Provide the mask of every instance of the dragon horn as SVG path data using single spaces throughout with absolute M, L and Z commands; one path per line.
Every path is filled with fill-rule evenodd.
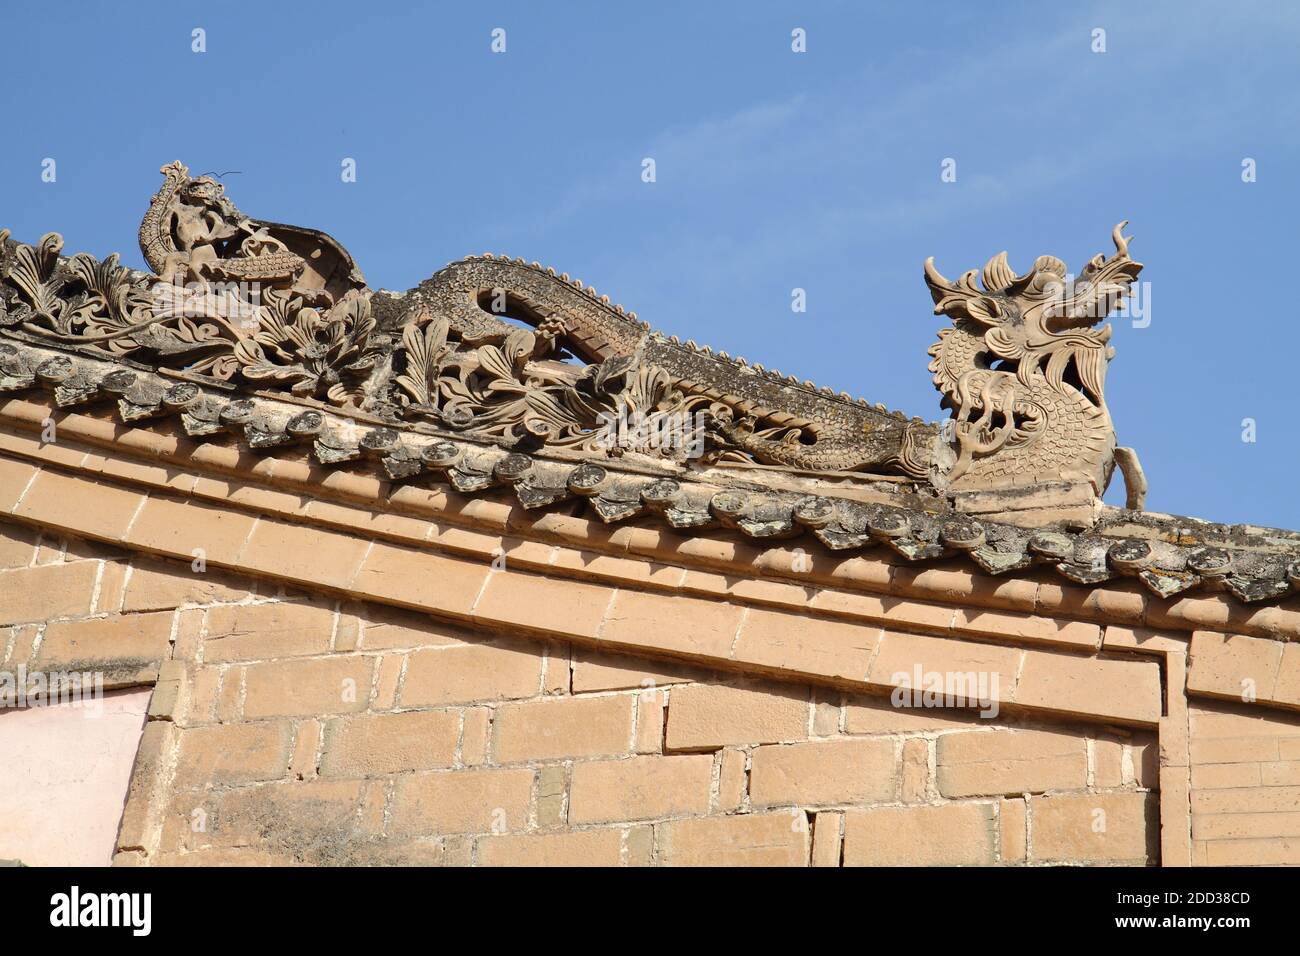
M 934 256 L 926 257 L 924 264 L 924 270 L 927 281 L 932 287 L 949 288 L 953 288 L 952 283 L 937 270 L 934 265 Z
M 1134 237 L 1130 236 L 1126 238 L 1122 234 L 1122 230 L 1128 225 L 1129 221 L 1125 220 L 1119 223 L 1114 229 L 1112 233 L 1112 239 L 1117 251 L 1117 255 L 1121 257 L 1128 257 L 1128 243 L 1132 241 Z

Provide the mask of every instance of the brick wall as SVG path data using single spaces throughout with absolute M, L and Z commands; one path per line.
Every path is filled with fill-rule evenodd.
M 1300 714 L 1266 713 L 1238 704 L 1203 702 L 1191 707 L 1191 738 L 1192 832 L 1195 863 L 1215 866 L 1300 864 Z
M 951 710 L 897 710 L 885 699 L 796 683 L 758 682 L 708 670 L 437 623 L 419 614 L 283 588 L 276 584 L 52 537 L 13 525 L 0 525 L 5 595 L 35 595 L 33 607 L 6 601 L 6 667 L 102 667 L 121 683 L 161 675 L 120 840 L 122 863 L 524 863 L 852 865 L 856 864 L 1145 863 L 1158 857 L 1154 735 L 1005 717 L 991 722 Z
M 882 550 L 852 557 L 598 521 L 560 511 L 524 512 L 516 504 L 311 465 L 291 448 L 260 458 L 233 448 L 60 412 L 58 442 L 42 442 L 31 431 L 50 412 L 37 402 L 0 401 L 0 668 L 95 669 L 111 688 L 152 687 L 152 699 L 118 839 L 118 863 L 254 861 L 487 863 L 519 861 L 846 863 L 1300 863 L 1293 822 L 1300 814 L 1294 730 L 1300 717 L 1300 601 L 1248 607 L 1218 594 L 1157 600 L 1131 582 L 1086 589 L 1033 573 L 991 578 L 950 563 L 916 568 Z M 996 721 L 938 709 L 904 711 L 888 705 L 897 674 L 913 669 L 998 676 Z

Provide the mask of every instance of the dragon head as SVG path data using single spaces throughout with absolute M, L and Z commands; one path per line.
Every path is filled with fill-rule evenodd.
M 925 261 L 925 278 L 935 303 L 935 310 L 972 329 L 982 328 L 988 353 L 1027 385 L 1035 370 L 1042 369 L 1049 383 L 1059 389 L 1071 365 L 1076 371 L 1078 384 L 1101 404 L 1106 365 L 1114 353 L 1109 344 L 1111 327 L 1093 328 L 1124 301 L 1143 266 L 1128 255 L 1129 238 L 1122 235 L 1126 220 L 1115 227 L 1111 236 L 1117 251 L 1108 258 L 1098 254 L 1084 266 L 1077 278 L 1070 277 L 1062 260 L 1053 256 L 1040 256 L 1028 272 L 1018 276 L 1008 265 L 1005 251 L 990 259 L 982 270 L 970 270 L 954 283 L 938 272 L 931 257 Z

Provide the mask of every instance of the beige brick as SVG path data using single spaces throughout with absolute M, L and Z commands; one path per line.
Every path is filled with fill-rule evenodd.
M 1159 796 L 1152 799 L 1158 799 L 1157 814 L 1159 821 L 1159 857 L 1161 865 L 1167 867 L 1186 867 L 1192 865 L 1192 842 L 1190 836 L 1190 784 L 1187 766 L 1174 767 L 1163 767 L 1158 770 Z
M 306 720 L 299 723 L 295 734 L 293 755 L 290 764 L 290 772 L 296 779 L 305 780 L 314 778 L 317 774 L 317 759 L 322 730 L 321 722 L 316 720 Z
M 176 659 L 185 660 L 195 660 L 201 656 L 202 634 L 206 613 L 203 608 L 190 608 L 175 611 L 175 622 L 173 627 L 171 656 Z
M 30 622 L 42 622 L 89 614 L 98 568 L 94 562 L 78 562 L 72 564 L 25 568 L 0 572 L 0 625 Z
M 809 606 L 814 610 L 847 615 L 890 627 L 905 627 L 950 633 L 954 613 L 953 607 L 906 600 L 881 595 L 843 592 L 824 589 L 816 593 Z
M 529 697 L 539 693 L 542 665 L 542 648 L 532 644 L 504 642 L 495 644 L 468 644 L 416 651 L 410 654 L 400 698 L 403 707 L 434 706 Z
M 169 766 L 174 758 L 176 737 L 180 734 L 174 723 L 167 721 L 145 722 L 130 778 L 116 844 L 117 849 L 140 849 L 155 838 L 158 813 L 155 802 L 160 800 L 164 778 L 170 783 Z
M 543 829 L 561 826 L 565 820 L 565 799 L 569 783 L 568 767 L 564 764 L 553 764 L 539 768 L 535 806 L 536 825 Z
M 902 750 L 902 762 L 900 784 L 900 797 L 904 803 L 915 803 L 926 802 L 929 798 L 929 766 L 930 746 L 927 740 L 919 738 L 905 740 Z
M 612 588 L 551 577 L 495 570 L 488 578 L 486 586 L 473 611 L 474 617 L 487 623 L 542 633 L 595 639 L 613 594 Z
M 750 787 L 751 799 L 756 806 L 793 805 L 829 805 L 892 801 L 895 797 L 897 779 L 895 749 L 892 740 L 848 739 L 829 741 L 815 741 L 779 746 L 764 746 L 754 749 L 751 760 Z
M 164 660 L 159 664 L 157 680 L 151 696 L 147 713 L 147 720 L 180 720 L 183 710 L 188 704 L 185 693 L 189 685 L 189 677 L 185 662 L 177 660 Z
M 1092 741 L 1092 753 L 1093 777 L 1091 786 L 1096 789 L 1112 789 L 1124 785 L 1124 744 L 1120 741 L 1102 738 Z
M 1238 635 L 1229 635 L 1211 631 L 1195 631 L 1192 638 L 1187 682 L 1188 692 L 1196 692 L 1240 700 L 1253 698 L 1271 700 L 1280 670 L 1283 646 L 1280 642 Z
M 1027 651 L 1015 693 L 1015 704 L 1023 706 L 1040 708 L 1058 713 L 1107 718 L 1148 725 L 1158 724 L 1162 710 L 1162 697 L 1159 666 L 1155 661 L 1105 660 L 1032 651 Z
M 675 866 L 804 866 L 808 865 L 811 834 L 804 814 L 768 813 L 676 820 L 660 825 L 659 830 L 660 859 L 664 864 Z
M 822 811 L 815 814 L 813 832 L 812 865 L 819 867 L 836 867 L 840 866 L 841 850 L 841 833 L 843 822 L 843 813 L 832 811 Z
M 216 716 L 219 721 L 227 722 L 239 719 L 242 715 L 242 704 L 244 688 L 244 674 L 242 668 L 227 668 L 222 675 L 220 687 L 216 702 Z
M 721 762 L 719 770 L 718 804 L 717 809 L 723 812 L 735 811 L 742 807 L 747 791 L 748 782 L 746 769 L 747 757 L 744 751 L 733 748 L 726 748 L 721 753 Z
M 383 835 L 388 791 L 391 782 L 386 779 L 368 781 L 362 791 L 360 819 L 361 830 L 368 835 L 378 837 Z
M 845 732 L 851 734 L 880 734 L 923 733 L 984 725 L 977 712 L 953 709 L 917 707 L 895 707 L 887 698 L 860 698 L 845 706 Z
M 360 620 L 353 615 L 340 612 L 335 625 L 331 649 L 340 653 L 357 651 L 359 647 L 362 624 Z
M 976 697 L 980 688 L 986 689 L 988 696 L 999 701 L 1008 701 L 1016 684 L 1016 676 L 1022 654 L 1020 649 L 981 644 L 948 638 L 930 637 L 886 631 L 882 639 L 881 647 L 871 666 L 869 678 L 871 683 L 891 687 L 913 688 L 918 667 L 922 676 L 922 685 L 913 689 L 913 696 L 919 695 L 932 674 L 944 675 L 946 688 L 949 682 L 949 675 L 960 675 L 965 697 Z
M 1023 730 L 1011 731 L 990 730 L 983 732 L 945 734 L 938 739 L 936 750 L 937 783 L 940 793 L 947 798 L 1005 795 L 1052 790 L 1081 789 L 1087 785 L 1088 760 L 1085 739 L 1070 734 Z
M 654 827 L 650 825 L 643 825 L 630 827 L 626 832 L 625 844 L 624 865 L 631 867 L 646 867 L 651 865 L 654 849 Z
M 1038 862 L 1142 862 L 1154 859 L 1158 836 L 1157 801 L 1152 795 L 1142 793 L 1076 794 L 1031 797 L 1030 804 L 1032 859 Z
M 1188 713 L 1193 737 L 1201 741 L 1212 739 L 1239 738 L 1255 736 L 1272 737 L 1280 739 L 1290 737 L 1300 739 L 1300 715 L 1274 710 L 1242 706 L 1232 707 L 1228 705 L 1205 701 L 1194 702 Z
M 601 653 L 575 648 L 573 658 L 572 689 L 574 693 L 647 687 L 657 687 L 700 679 L 705 674 L 701 670 L 685 665 L 675 665 Z
M 463 724 L 461 736 L 461 751 L 460 762 L 467 766 L 475 766 L 487 762 L 491 725 L 492 711 L 485 707 L 466 708 L 463 713 Z
M 177 607 L 239 601 L 249 596 L 250 591 L 238 585 L 233 578 L 215 569 L 209 569 L 201 573 L 193 571 L 191 564 L 179 562 L 167 564 L 140 559 L 134 562 L 121 610 L 128 612 L 158 610 Z
M 467 618 L 487 578 L 490 566 L 484 562 L 462 561 L 426 551 L 374 542 L 351 586 L 354 593 L 390 601 L 410 608 L 433 610 L 441 614 Z
M 1293 642 L 1284 645 L 1277 680 L 1271 696 L 1271 700 L 1292 706 L 1300 706 L 1300 644 Z
M 1206 866 L 1288 866 L 1300 864 L 1300 839 L 1284 839 L 1270 838 L 1266 839 L 1223 842 L 1211 842 L 1206 845 Z
M 146 669 L 157 666 L 168 655 L 173 612 L 156 613 L 52 623 L 45 630 L 36 661 L 41 664 L 77 667 L 94 664 L 100 668 L 116 672 L 119 668 Z
M 1216 813 L 1291 812 L 1300 808 L 1300 787 L 1276 786 L 1248 789 L 1231 789 L 1196 792 L 1192 794 L 1192 813 Z
M 1129 745 L 1129 757 L 1133 770 L 1133 783 L 1140 787 L 1158 789 L 1158 784 L 1161 760 L 1161 751 L 1157 741 L 1149 737 L 1136 737 Z M 1169 766 L 1186 766 L 1188 762 L 1184 761 L 1176 764 L 1165 764 Z
M 769 689 L 757 689 L 707 684 L 693 684 L 671 689 L 667 720 L 667 747 L 671 750 L 696 750 L 715 749 L 726 745 L 793 741 L 806 738 L 809 718 L 809 706 L 805 691 L 774 686 Z
M 601 642 L 643 648 L 654 648 L 698 657 L 727 659 L 743 613 L 742 607 L 713 601 L 625 590 L 619 590 L 610 606 L 600 632 Z
M 999 802 L 999 862 L 1011 864 L 1024 863 L 1027 855 L 1027 815 L 1026 804 L 1023 799 L 1004 799 Z
M 542 693 L 549 695 L 562 695 L 570 693 L 571 675 L 571 665 L 568 644 L 557 644 L 547 648 L 544 666 Z
M 195 723 L 207 723 L 215 719 L 215 708 L 220 686 L 221 672 L 218 667 L 200 667 L 195 670 L 194 674 L 188 720 Z
M 90 480 L 82 476 L 67 475 L 49 470 L 41 470 L 28 488 L 13 513 L 43 526 L 73 531 L 80 535 L 111 540 L 119 539 L 131 523 L 145 496 L 142 492 L 107 483 Z
M 510 763 L 531 760 L 614 755 L 628 752 L 631 745 L 634 698 L 627 694 L 618 696 L 545 698 L 503 705 L 497 708 L 493 724 L 494 734 L 493 753 L 496 763 Z
M 419 711 L 392 714 L 366 715 L 331 720 L 327 725 L 321 771 L 324 776 L 362 777 L 447 767 L 453 765 L 460 728 L 459 714 L 449 711 Z
M 662 692 L 642 691 L 636 695 L 636 711 L 637 715 L 634 748 L 635 753 L 662 753 L 664 734 L 666 695 Z
M 1081 621 L 1069 621 L 1008 611 L 958 608 L 953 626 L 956 632 L 1022 643 L 1038 643 L 1096 650 L 1100 648 L 1102 634 L 1098 625 Z
M 19 500 L 24 491 L 37 473 L 38 467 L 35 463 L 25 460 L 16 459 L 6 455 L 0 455 L 0 512 L 9 513 Z
M 217 606 L 208 610 L 204 651 L 205 662 L 222 662 L 282 658 L 328 653 L 336 615 L 331 605 L 292 601 L 282 601 L 273 603 Z
M 839 700 L 816 699 L 814 704 L 813 727 L 813 735 L 818 736 L 834 736 L 839 734 L 842 710 Z
M 242 512 L 192 501 L 185 502 L 154 496 L 146 500 L 124 540 L 141 548 L 190 561 L 200 552 L 206 562 L 234 566 L 238 565 L 238 556 L 254 525 L 255 517 Z
M 39 566 L 43 565 L 58 564 L 63 562 L 63 550 L 65 543 L 63 539 L 56 536 L 47 535 L 42 535 L 36 555 L 35 564 Z
M 193 789 L 208 786 L 230 786 L 277 779 L 285 774 L 290 759 L 290 726 L 286 721 L 254 724 L 229 724 L 187 729 L 180 734 L 175 782 L 177 789 Z
M 1269 762 L 1260 765 L 1261 782 L 1265 786 L 1295 786 L 1300 785 L 1300 760 Z
M 614 828 L 599 829 L 548 834 L 507 835 L 481 838 L 477 845 L 477 861 L 480 866 L 540 866 L 563 867 L 598 866 L 607 867 L 620 865 L 622 846 L 622 831 Z
M 742 623 L 732 656 L 735 660 L 781 671 L 862 681 L 866 679 L 868 666 L 883 633 L 878 627 L 815 619 L 806 616 L 751 609 Z
M 709 805 L 713 759 L 708 755 L 642 756 L 619 760 L 585 762 L 574 764 L 569 815 L 570 824 L 579 824 L 652 819 L 691 813 L 706 813 Z
M 325 781 L 317 780 L 276 783 L 227 791 L 194 791 L 178 794 L 164 829 L 163 850 L 178 846 L 248 847 L 291 854 L 294 861 L 311 865 L 345 864 L 353 862 L 350 852 L 361 836 L 357 816 L 362 785 L 356 781 Z M 195 832 L 190 827 L 193 812 L 198 808 L 206 814 L 206 831 Z
M 995 839 L 992 806 L 988 804 L 950 804 L 946 805 L 846 811 L 844 842 L 844 865 L 849 866 L 934 866 L 989 865 L 994 862 Z
M 440 621 L 408 611 L 369 604 L 360 606 L 363 631 L 359 645 L 368 650 L 407 649 L 458 645 L 477 639 L 464 625 Z M 349 602 L 345 608 L 359 607 Z
M 98 582 L 98 591 L 95 601 L 95 612 L 100 613 L 117 613 L 122 607 L 124 585 L 127 576 L 128 566 L 125 561 L 105 561 Z
M 1192 817 L 1192 837 L 1196 840 L 1233 840 L 1263 838 L 1300 837 L 1300 811 L 1290 812 L 1196 814 Z
M 424 834 L 481 833 L 522 830 L 526 825 L 534 775 L 532 769 L 477 769 L 401 776 L 397 779 L 393 801 L 391 824 L 397 832 L 417 831 Z
M 307 716 L 352 713 L 366 709 L 371 685 L 372 660 L 353 656 L 255 664 L 245 668 L 244 716 L 248 718 L 283 716 Z
M 0 570 L 28 567 L 34 560 L 39 532 L 35 529 L 0 521 Z M 0 496 L 0 509 L 4 508 L 5 497 Z
M 239 566 L 251 571 L 339 590 L 348 589 L 370 545 L 367 539 L 330 532 L 319 527 L 294 524 L 264 518 L 257 523 L 239 555 Z
M 1243 737 L 1200 740 L 1194 738 L 1190 746 L 1191 759 L 1194 764 L 1219 763 L 1232 763 L 1274 761 L 1280 758 L 1278 738 L 1268 737 Z
M 385 655 L 379 659 L 378 672 L 372 702 L 372 710 L 388 710 L 395 706 L 403 669 L 406 662 L 405 655 Z
M 1173 653 L 1186 654 L 1190 635 L 1164 632 L 1143 628 L 1137 628 L 1111 624 L 1104 628 L 1103 647 L 1107 650 L 1139 650 L 1165 654 Z
M 1191 786 L 1197 790 L 1244 788 L 1262 786 L 1260 763 L 1230 763 L 1228 764 L 1208 764 L 1191 767 Z

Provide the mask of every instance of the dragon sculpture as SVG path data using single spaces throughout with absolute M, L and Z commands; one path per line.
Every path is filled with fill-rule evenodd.
M 1090 482 L 1099 496 L 1108 484 L 1115 460 L 1115 433 L 1104 399 L 1105 374 L 1113 352 L 1110 327 L 1092 328 L 1123 302 L 1143 265 L 1130 258 L 1122 221 L 1112 232 L 1116 253 L 1107 259 L 1098 253 L 1073 281 L 1061 259 L 1041 255 L 1027 273 L 1018 276 L 1008 265 L 1005 251 L 989 260 L 982 271 L 970 270 L 954 283 L 936 271 L 932 257 L 925 262 L 925 278 L 935 303 L 935 311 L 954 320 L 929 350 L 934 383 L 954 413 L 950 432 L 957 454 L 945 477 L 955 487 L 1017 486 L 1058 479 Z M 1131 451 L 1120 458 L 1131 493 L 1141 485 Z
M 707 437 L 705 463 L 722 460 L 813 473 L 855 473 L 956 489 L 1024 486 L 1048 479 L 1090 482 L 1100 494 L 1117 459 L 1125 466 L 1102 395 L 1111 331 L 1092 327 L 1122 301 L 1139 271 L 1117 226 L 1114 257 L 1095 257 L 1073 282 L 1059 259 L 1044 255 L 1025 275 L 1015 275 L 1002 254 L 953 283 L 926 261 L 925 276 L 939 312 L 954 321 L 930 351 L 935 383 L 955 415 L 943 428 L 660 333 L 579 281 L 523 260 L 484 256 L 456 261 L 404 295 L 369 291 L 347 250 L 323 232 L 248 218 L 225 197 L 223 185 L 176 162 L 162 168 L 164 182 L 141 222 L 140 245 L 153 277 L 83 255 L 63 259 L 61 238 L 52 233 L 34 247 L 4 243 L 0 260 L 0 330 L 61 344 L 101 349 L 187 377 L 233 383 L 356 409 L 390 422 L 431 425 L 512 445 L 524 443 L 621 454 L 622 444 L 602 442 L 609 420 L 633 413 L 662 425 L 674 416 L 693 417 Z M 681 442 L 656 453 L 684 461 Z
M 504 341 L 517 327 L 506 318 L 536 326 L 547 320 L 563 330 L 563 344 L 577 357 L 592 364 L 618 359 L 664 370 L 679 390 L 712 400 L 713 427 L 729 449 L 762 463 L 818 472 L 871 470 L 925 478 L 937 429 L 849 398 L 730 356 L 666 337 L 569 277 L 519 260 L 483 256 L 450 264 L 406 296 L 418 315 L 444 316 L 463 341 L 474 344 Z
M 139 229 L 139 245 L 152 271 L 164 282 L 181 284 L 187 281 L 253 283 L 272 288 L 290 287 L 312 305 L 331 305 L 349 291 L 362 289 L 366 284 L 347 251 L 327 234 L 299 227 L 252 220 L 239 211 L 224 194 L 224 185 L 207 176 L 190 177 L 188 169 L 179 160 L 160 168 L 165 183 L 152 199 Z

